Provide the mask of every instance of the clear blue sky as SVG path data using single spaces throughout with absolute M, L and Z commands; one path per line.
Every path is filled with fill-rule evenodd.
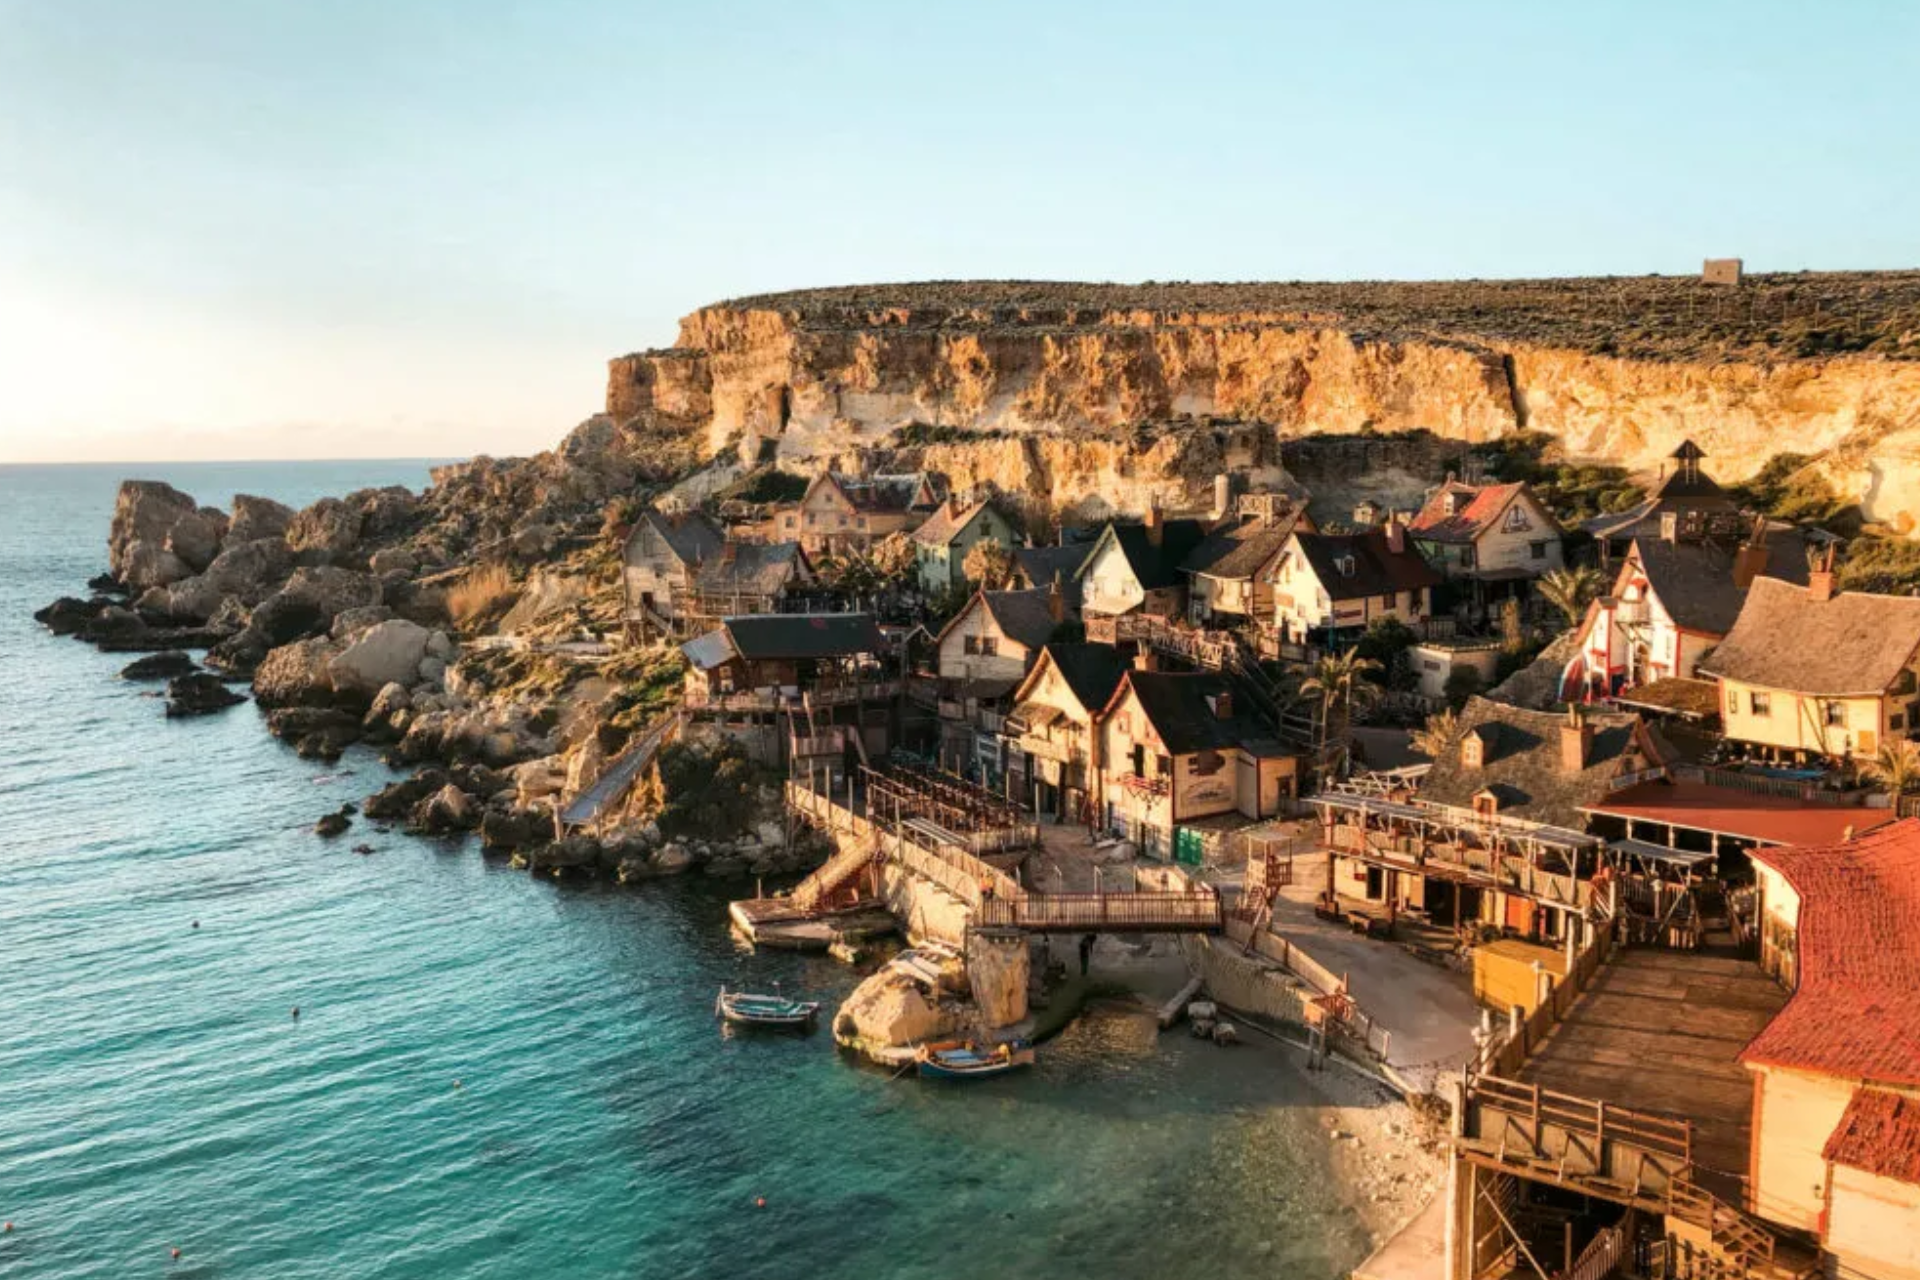
M 1752 269 L 1914 266 L 1920 253 L 1920 6 L 1904 3 L 1159 3 L 636 3 L 624 0 L 0 0 L 0 459 L 505 453 L 543 447 L 599 404 L 606 356 L 671 341 L 678 315 L 722 296 L 797 286 L 933 276 L 1105 279 L 1402 278 L 1692 271 L 1705 254 L 1742 254 Z

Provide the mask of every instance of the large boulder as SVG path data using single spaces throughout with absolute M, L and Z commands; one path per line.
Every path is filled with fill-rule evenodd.
M 335 498 L 324 498 L 295 515 L 287 528 L 286 542 L 303 564 L 343 563 L 351 559 L 358 548 L 361 534 L 361 516 L 358 510 Z
M 377 550 L 369 557 L 369 571 L 383 578 L 390 574 L 411 575 L 419 569 L 418 560 L 414 553 L 405 547 L 391 547 Z
M 265 539 L 284 540 L 295 513 L 290 507 L 268 498 L 242 494 L 235 497 L 228 532 L 229 544 Z
M 73 635 L 88 627 L 112 601 L 100 597 L 84 600 L 73 597 L 62 597 L 34 613 L 33 618 L 55 635 Z
M 381 605 L 384 588 L 379 579 L 370 574 L 332 566 L 304 566 L 295 570 L 283 589 L 283 593 L 312 602 L 323 612 L 329 624 L 344 611 Z
M 426 834 L 448 834 L 473 830 L 479 826 L 481 818 L 480 807 L 471 796 L 452 783 L 448 783 L 416 807 L 409 821 L 409 829 Z
M 390 725 L 395 715 L 411 709 L 411 696 L 407 688 L 399 682 L 390 682 L 381 688 L 374 697 L 363 721 L 369 727 Z
M 136 540 L 120 551 L 116 565 L 116 574 L 133 592 L 142 592 L 153 587 L 166 587 L 192 576 L 192 570 L 186 562 L 167 547 L 164 538 L 158 541 Z
M 201 509 L 181 517 L 173 526 L 167 536 L 166 547 L 196 574 L 206 571 L 221 551 L 228 525 L 226 517 L 214 509 Z
M 234 598 L 251 608 L 271 596 L 293 569 L 292 556 L 285 543 L 277 537 L 238 541 L 230 533 L 224 549 L 197 576 L 175 584 L 170 588 L 170 611 L 174 617 L 204 620 L 213 616 L 227 598 Z
M 114 577 L 128 586 L 139 588 L 166 584 L 151 580 L 136 581 L 137 572 L 152 570 L 154 559 L 165 553 L 168 536 L 178 521 L 199 511 L 194 498 L 164 482 L 131 480 L 122 482 L 117 495 L 109 533 L 109 564 Z M 136 547 L 143 547 L 144 565 L 136 565 L 132 555 Z
M 122 669 L 120 676 L 129 681 L 168 680 L 193 673 L 196 667 L 192 656 L 183 650 L 164 650 L 138 659 Z
M 403 486 L 389 486 L 384 488 L 360 490 L 350 493 L 343 502 L 358 513 L 358 535 L 371 540 L 384 540 L 406 532 L 415 521 L 419 511 L 419 498 Z
M 386 621 L 394 615 L 385 605 L 371 605 L 344 610 L 333 619 L 330 633 L 335 640 L 346 640 L 373 626 Z
M 329 666 L 340 650 L 336 643 L 323 637 L 315 637 L 272 649 L 260 662 L 252 678 L 255 699 L 264 707 L 270 708 L 301 705 L 324 706 L 332 701 L 334 693 Z
M 336 694 L 358 693 L 370 699 L 389 684 L 407 685 L 415 681 L 430 635 L 425 628 L 404 619 L 391 619 L 369 627 L 345 641 L 345 648 L 330 662 L 330 674 Z
M 207 673 L 198 672 L 173 678 L 168 685 L 166 695 L 166 715 L 171 718 L 205 715 L 245 701 L 244 697 L 235 693 L 220 679 Z
M 282 591 L 262 602 L 252 611 L 248 627 L 253 636 L 267 650 L 329 632 L 329 619 L 321 604 L 305 596 Z
M 939 1005 L 932 1001 L 914 979 L 890 969 L 884 969 L 863 981 L 841 1006 L 834 1019 L 833 1032 L 837 1043 L 875 1055 L 944 1036 L 953 1030 L 953 1020 Z

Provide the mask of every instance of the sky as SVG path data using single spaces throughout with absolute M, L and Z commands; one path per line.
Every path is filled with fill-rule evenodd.
M 1606 3 L 1080 3 L 896 0 L 658 4 L 628 0 L 0 0 L 0 461 L 505 455 L 545 448 L 601 405 L 607 357 L 673 341 L 677 318 L 709 301 L 772 289 L 902 279 L 1387 279 L 1692 272 L 1704 256 L 1742 255 L 1752 271 L 1920 266 L 1920 6 L 1900 1 Z

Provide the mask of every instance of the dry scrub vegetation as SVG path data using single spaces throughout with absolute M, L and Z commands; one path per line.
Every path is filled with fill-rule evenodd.
M 958 281 L 863 285 L 748 296 L 718 306 L 789 311 L 803 328 L 934 327 L 946 330 L 1084 328 L 1112 322 L 1158 326 L 1177 316 L 1223 323 L 1337 328 L 1376 336 L 1473 343 L 1514 342 L 1650 360 L 1789 359 L 1862 352 L 1895 359 L 1920 359 L 1920 271 L 1755 273 L 1737 288 L 1705 285 L 1695 275 L 1427 282 L 1267 283 L 1150 282 L 1138 284 L 1006 281 Z

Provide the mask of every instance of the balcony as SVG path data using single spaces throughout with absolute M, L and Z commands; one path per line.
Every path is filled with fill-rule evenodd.
M 688 683 L 684 693 L 684 704 L 688 709 L 737 712 L 764 712 L 800 711 L 809 705 L 816 710 L 865 702 L 877 702 L 896 697 L 902 692 L 902 681 L 892 680 L 820 682 L 804 689 L 794 686 L 771 686 L 742 691 L 714 692 L 697 683 Z

